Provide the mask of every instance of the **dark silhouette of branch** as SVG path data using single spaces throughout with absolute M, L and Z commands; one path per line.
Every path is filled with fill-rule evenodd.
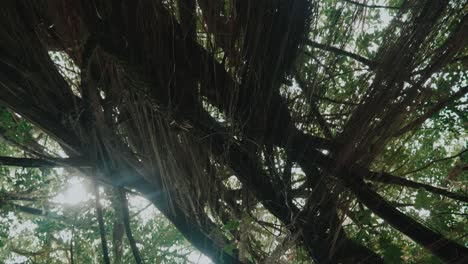
M 373 181 L 378 182 L 397 185 L 407 187 L 419 189 L 422 188 L 429 192 L 440 195 L 457 200 L 468 203 L 468 196 L 451 192 L 445 189 L 444 189 L 426 184 L 413 181 L 400 177 L 392 175 L 388 173 L 379 173 L 373 172 L 366 175 L 365 179 Z
M 24 250 L 23 250 L 19 248 L 13 247 L 12 246 L 11 251 L 19 255 L 31 257 L 35 257 L 48 254 L 52 252 L 55 252 L 61 250 L 60 248 L 54 249 L 43 250 L 35 252 Z
M 315 162 L 332 175 L 336 175 L 343 183 L 356 197 L 360 201 L 374 213 L 398 230 L 409 237 L 416 242 L 423 246 L 433 254 L 443 260 L 449 263 L 456 263 L 461 262 L 468 257 L 468 249 L 454 241 L 449 239 L 425 226 L 414 219 L 401 212 L 366 184 L 363 179 L 369 172 L 364 169 L 357 166 L 351 167 L 345 167 L 339 164 L 333 159 L 315 150 Z
M 468 43 L 468 38 L 465 37 L 468 33 L 468 13 L 465 12 L 459 23 L 457 23 L 454 29 L 450 34 L 444 43 L 431 53 L 433 54 L 430 62 L 421 72 L 421 81 L 426 80 L 434 73 L 440 70 L 448 64 L 452 63 L 452 61 L 457 54 L 463 51 Z
M 319 43 L 311 40 L 306 40 L 306 44 L 312 47 L 320 49 L 326 51 L 332 52 L 338 55 L 346 56 L 362 63 L 369 67 L 371 69 L 373 69 L 377 67 L 377 63 L 369 59 L 362 56 L 342 49 L 328 45 Z
M 13 146 L 25 152 L 39 157 L 43 156 L 44 151 L 44 147 L 39 144 L 36 140 L 28 140 L 27 142 L 27 146 L 25 143 L 21 143 L 16 140 L 10 136 L 5 132 L 8 132 L 4 129 L 0 127 L 0 139 L 2 139 Z
M 125 191 L 122 189 L 120 189 L 116 192 L 118 192 L 119 201 L 122 209 L 122 216 L 126 234 L 134 257 L 137 264 L 141 264 L 143 263 L 138 247 L 136 246 L 136 242 L 134 238 L 131 230 L 130 221 L 129 211 L 128 206 L 128 202 Z
M 458 256 L 457 249 L 461 250 L 458 244 L 443 237 L 398 211 L 397 209 L 390 205 L 380 196 L 371 190 L 366 189 L 363 191 L 350 182 L 347 187 L 353 191 L 359 199 L 365 201 L 366 205 L 376 211 L 378 215 L 417 242 L 421 244 L 436 255 L 444 259 L 450 259 Z M 234 89 L 227 89 L 235 86 L 234 82 L 230 83 L 231 79 L 223 67 L 213 60 L 204 59 L 203 61 L 216 68 L 205 72 L 216 73 L 216 78 L 213 78 L 213 82 L 208 85 L 201 85 L 201 91 L 214 105 L 218 106 L 226 112 L 231 112 L 228 108 L 232 103 L 229 93 Z M 279 146 L 284 146 L 286 142 L 285 138 L 289 137 L 292 144 L 296 150 L 304 150 L 307 146 L 309 151 L 313 151 L 314 147 L 318 147 L 323 140 L 316 141 L 313 137 L 299 132 L 300 131 L 292 130 L 297 135 L 291 135 L 293 132 L 286 132 L 290 123 L 288 119 L 289 114 L 284 110 L 284 116 L 272 114 L 271 120 L 281 120 L 282 127 L 277 132 L 275 129 L 274 142 Z M 203 48 L 193 50 L 194 60 L 194 64 L 197 59 L 206 58 L 206 55 L 197 55 L 197 52 L 202 52 Z M 279 106 L 274 110 L 279 110 L 288 109 L 282 107 L 280 99 L 273 98 L 270 103 Z M 318 153 L 313 153 L 310 155 L 305 155 L 310 162 L 314 163 Z M 238 169 L 244 172 L 246 171 L 245 164 L 252 162 L 246 159 Z M 447 245 L 433 248 L 432 244 L 437 243 L 438 240 Z M 413 225 L 417 225 L 416 229 L 408 232 L 407 227 Z M 320 165 L 326 167 L 337 164 L 326 162 Z M 282 209 L 273 204 L 272 209 Z M 230 167 L 236 168 L 237 164 L 229 164 Z M 255 190 L 259 193 L 263 193 L 262 188 Z M 382 202 L 385 206 L 382 208 L 378 205 Z M 200 69 L 208 69 L 203 64 Z M 361 182 L 356 182 L 359 186 L 365 184 Z M 244 99 L 242 94 L 238 100 Z M 247 92 L 244 96 L 250 96 Z M 218 89 L 223 86 L 225 89 Z M 224 147 L 221 151 L 225 152 Z M 119 57 L 125 60 L 121 55 Z M 314 249 L 316 253 L 319 250 Z M 339 177 L 344 179 L 347 177 Z M 251 175 L 258 175 L 254 173 Z
M 63 219 L 63 217 L 55 214 L 52 212 L 45 211 L 43 210 L 28 206 L 18 204 L 10 202 L 4 200 L 0 200 L 0 208 L 3 206 L 11 206 L 12 209 L 22 213 L 30 214 L 31 215 L 44 217 L 56 219 Z
M 449 104 L 462 97 L 468 93 L 468 86 L 465 86 L 461 88 L 457 92 L 447 98 L 444 99 L 440 101 L 433 107 L 426 112 L 426 113 L 419 117 L 414 120 L 396 132 L 393 136 L 400 136 L 406 133 L 407 132 L 419 127 L 420 126 L 429 118 L 444 108 Z
M 468 55 L 463 55 L 465 56 L 461 56 L 453 58 L 451 62 L 449 63 L 456 63 L 461 61 L 462 62 L 466 62 L 468 59 Z
M 96 181 L 94 185 L 94 190 L 96 202 L 96 211 L 98 223 L 99 225 L 99 229 L 101 240 L 103 255 L 104 263 L 106 264 L 110 264 L 110 260 L 109 256 L 108 247 L 106 239 L 105 229 L 105 225 L 103 217 L 103 211 L 101 203 L 100 204 L 99 186 Z
M 346 101 L 339 100 L 327 97 L 314 94 L 312 94 L 311 97 L 316 98 L 316 99 L 326 101 L 337 104 L 351 105 L 354 106 L 359 105 L 359 103 L 350 102 Z
M 41 70 L 46 71 L 49 78 L 44 81 L 32 82 L 31 76 L 22 75 L 1 61 L 0 66 L 0 102 L 15 112 L 26 118 L 58 142 L 69 156 L 76 156 L 82 154 L 84 144 L 88 144 L 78 137 L 76 133 L 77 118 L 75 106 L 82 107 L 82 98 L 74 97 L 67 83 L 57 70 L 45 49 L 29 49 L 23 45 L 13 45 L 17 37 L 7 34 L 7 38 L 14 42 L 0 42 L 1 50 L 7 50 L 14 57 L 23 57 L 22 65 L 41 65 Z M 158 209 L 162 212 L 191 243 L 207 256 L 218 262 L 233 263 L 238 263 L 237 259 L 223 251 L 215 240 L 204 232 L 200 225 L 194 224 L 183 210 L 176 207 L 172 208 L 168 206 L 170 198 L 166 192 L 160 189 L 161 187 L 147 181 L 140 172 L 130 168 L 126 172 L 131 179 L 127 186 L 143 194 L 145 198 L 153 202 Z M 40 43 L 35 32 L 26 32 L 23 28 L 30 28 L 26 21 L 16 19 L 21 10 L 31 10 L 19 2 L 15 5 L 7 4 L 1 10 L 3 14 L 12 14 L 16 22 L 7 24 L 7 28 L 1 32 L 20 32 L 28 38 Z M 37 91 L 41 91 L 42 99 L 40 105 L 36 101 L 30 99 L 37 95 Z M 95 6 L 86 4 L 90 2 L 83 1 L 84 8 L 89 7 L 92 13 L 95 13 Z M 99 167 L 103 165 L 96 160 L 92 160 L 92 167 Z M 91 28 L 96 28 L 98 21 L 91 20 Z M 108 181 L 112 186 L 116 186 L 117 181 Z M 49 93 L 52 88 L 57 89 L 56 93 Z M 136 5 L 137 2 L 130 1 L 127 3 Z M 60 100 L 56 99 L 58 94 L 61 94 Z M 53 109 L 61 109 L 54 113 Z M 5 17 L 0 15 L 2 22 Z M 156 172 L 152 177 L 158 177 Z M 27 41 L 28 45 L 34 41 Z M 34 71 L 28 67 L 28 71 Z M 16 74 L 4 74 L 13 72 Z M 36 14 L 40 16 L 45 14 Z M 44 54 L 43 58 L 39 57 Z
M 468 149 L 464 149 L 464 150 L 452 156 L 442 158 L 431 161 L 419 168 L 411 171 L 406 172 L 400 175 L 402 175 L 403 176 L 415 173 L 419 171 L 421 171 L 427 168 L 433 164 L 439 162 L 455 158 L 460 156 L 466 152 L 468 151 Z
M 181 75 L 189 73 L 187 79 L 199 81 L 202 92 L 214 106 L 218 107 L 223 111 L 236 117 L 239 123 L 246 121 L 244 109 L 236 109 L 230 112 L 229 108 L 234 108 L 238 105 L 256 108 L 260 109 L 267 105 L 269 106 L 264 108 L 269 112 L 263 117 L 269 122 L 265 130 L 268 134 L 261 135 L 281 147 L 286 148 L 285 146 L 291 142 L 291 152 L 303 158 L 302 164 L 308 164 L 317 167 L 315 163 L 319 164 L 324 170 L 327 169 L 332 172 L 337 172 L 336 175 L 343 181 L 345 186 L 353 192 L 360 201 L 370 208 L 377 214 L 399 230 L 437 255 L 446 261 L 460 260 L 459 254 L 463 254 L 464 248 L 455 243 L 432 231 L 400 212 L 395 208 L 390 205 L 380 196 L 366 185 L 363 180 L 364 176 L 354 170 L 346 168 L 341 169 L 341 164 L 333 160 L 323 158 L 321 162 L 315 160 L 321 157 L 320 152 L 316 149 L 325 146 L 330 150 L 332 145 L 328 141 L 305 134 L 295 128 L 288 110 L 288 105 L 283 103 L 281 96 L 274 96 L 265 105 L 255 106 L 249 103 L 254 101 L 248 99 L 254 94 L 249 91 L 248 86 L 237 89 L 235 82 L 231 82 L 228 74 L 224 73 L 225 69 L 209 56 L 203 54 L 205 51 L 203 47 L 199 47 L 196 43 L 192 43 L 193 47 L 189 45 L 181 44 L 177 43 L 177 46 L 168 45 L 173 53 L 176 69 L 181 71 Z M 276 188 L 270 188 L 269 178 L 262 179 L 263 168 L 257 165 L 257 156 L 244 155 L 243 147 L 230 143 L 237 141 L 222 137 L 228 133 L 213 133 L 216 136 L 210 137 L 213 146 L 219 145 L 218 149 L 213 151 L 219 152 L 218 156 L 228 156 L 226 163 L 238 174 L 239 178 L 243 178 L 242 184 L 254 189 L 256 196 L 260 198 L 268 210 L 282 218 L 285 225 L 289 227 L 288 222 L 295 213 L 294 204 L 290 205 L 286 204 L 280 194 L 275 193 Z M 223 260 L 224 255 L 217 250 L 216 244 L 208 236 L 204 235 L 203 230 L 183 217 L 186 216 L 181 208 L 175 206 L 174 211 L 170 210 L 167 205 L 170 200 L 170 196 L 165 192 L 155 182 L 152 187 L 142 176 L 150 176 L 141 174 L 132 170 L 132 181 L 127 185 L 134 185 L 139 187 L 137 189 L 145 193 L 147 197 L 151 197 L 153 201 L 184 234 L 188 239 L 192 238 L 193 243 L 213 256 L 217 257 L 217 260 Z M 27 98 L 30 93 L 23 92 L 15 86 L 15 82 L 11 82 L 9 74 L 8 76 L 3 76 L 6 80 L 0 87 L 6 88 L 4 93 L 0 93 L 0 100 L 8 102 L 10 107 L 19 109 L 22 115 L 31 119 L 41 127 L 50 128 L 48 132 L 54 134 L 58 138 L 79 150 L 76 146 L 86 146 L 86 140 L 67 140 L 70 139 L 77 139 L 76 135 L 71 131 L 63 130 L 61 123 L 62 117 L 62 106 L 57 107 L 61 111 L 49 113 L 47 109 L 43 109 L 39 107 L 31 107 L 28 105 L 34 105 L 33 99 L 29 101 L 25 100 L 25 105 L 18 103 L 18 99 Z M 89 23 L 88 19 L 84 15 L 83 22 L 87 25 L 89 30 L 97 29 L 105 35 L 109 35 L 109 42 L 106 49 L 118 54 L 115 56 L 130 64 L 135 64 L 135 69 L 139 69 L 143 66 L 147 64 L 143 64 L 136 55 L 132 58 L 125 58 L 126 54 L 137 54 L 141 49 L 134 43 L 139 43 L 140 38 L 129 39 L 130 41 L 124 47 L 123 52 L 118 51 L 119 41 L 126 34 L 117 34 L 112 36 L 113 32 L 121 33 L 118 26 L 108 31 L 106 27 L 97 27 L 98 23 Z M 329 260 L 329 253 L 334 247 L 328 247 L 319 236 L 318 243 L 311 228 L 304 232 L 309 232 L 310 236 L 303 236 L 301 239 L 311 252 L 321 258 L 321 262 L 334 262 Z M 191 55 L 190 62 L 193 62 L 191 70 L 184 71 L 184 65 L 187 61 L 179 54 L 185 54 L 180 47 L 187 48 Z M 175 19 L 168 22 L 177 30 L 171 30 L 171 34 L 176 35 L 177 39 L 182 39 L 178 32 L 182 32 L 178 28 L 177 20 Z M 307 222 L 309 227 L 315 227 L 313 221 L 315 217 L 302 217 L 297 219 L 299 223 L 304 220 L 313 220 Z M 352 249 L 345 246 L 345 250 L 352 256 L 359 254 L 355 248 Z M 237 97 L 232 94 L 234 90 L 240 91 L 239 100 L 232 100 Z M 92 18 L 95 11 L 95 7 L 91 7 L 89 14 Z M 302 231 L 301 226 L 293 221 L 296 226 L 292 227 Z M 426 32 L 422 31 L 420 39 L 425 39 L 427 30 Z M 211 73 L 214 80 L 205 78 Z M 324 222 L 324 226 L 323 230 L 327 230 L 327 226 L 328 222 Z M 153 47 L 155 43 L 144 43 L 148 46 Z M 208 127 L 205 132 L 211 132 L 212 127 Z M 100 161 L 96 161 L 98 167 L 103 165 Z M 24 56 L 27 60 L 36 56 Z M 192 74 L 192 69 L 201 70 Z M 159 97 L 156 95 L 157 99 L 163 100 L 164 96 Z M 18 90 L 18 95 L 9 91 L 14 91 Z M 155 78 L 160 79 L 158 74 L 154 74 Z M 118 173 L 126 174 L 125 169 Z M 119 22 L 110 20 L 108 24 L 114 24 L 111 22 Z M 164 15 L 159 19 L 164 22 Z M 410 57 L 405 65 L 411 62 Z M 52 100 L 45 100 L 46 102 L 55 102 Z M 257 100 L 258 104 L 262 104 L 261 100 Z M 130 31 L 137 28 L 129 27 Z M 65 105 L 71 104 L 64 100 Z M 85 7 L 87 1 L 82 1 Z M 16 32 L 22 32 L 20 27 Z M 157 39 L 163 42 L 167 39 Z M 56 126 L 49 127 L 50 124 L 55 124 Z M 175 40 L 171 35 L 170 41 Z M 62 87 L 58 86 L 62 90 L 67 90 Z M 211 133 L 206 133 L 201 136 L 205 136 Z M 102 161 L 109 157 L 104 156 Z M 130 6 L 132 1 L 127 1 Z M 307 177 L 312 177 L 308 172 Z M 256 140 L 258 137 L 251 136 Z M 46 89 L 35 89 L 45 91 Z M 369 250 L 363 252 L 368 254 Z M 402 71 L 406 68 L 407 67 L 402 67 Z M 418 45 L 408 45 L 412 47 Z M 168 63 L 163 65 L 173 65 Z M 154 65 L 149 64 L 149 68 Z M 153 87 L 150 82 L 149 87 Z M 49 98 L 47 94 L 44 98 Z M 138 37 L 137 33 L 133 36 Z M 261 75 L 268 76 L 266 73 Z M 177 84 L 173 85 L 176 89 Z M 161 83 L 156 81 L 157 85 Z M 156 94 L 158 91 L 152 91 Z M 427 9 L 431 9 L 429 5 Z M 86 7 L 82 9 L 86 11 Z M 190 39 L 186 42 L 190 43 Z M 104 49 L 106 45 L 102 45 Z M 397 46 L 395 50 L 399 50 Z M 274 56 L 278 54 L 270 54 Z M 215 130 L 220 130 L 215 127 Z M 309 151 L 304 153 L 304 150 Z M 153 50 L 160 50 L 156 48 Z M 71 130 L 69 126 L 67 129 Z M 248 137 L 252 135 L 245 135 Z
M 292 179 L 291 175 L 292 171 L 292 168 L 294 164 L 292 159 L 290 157 L 286 157 L 286 160 L 283 171 L 282 176 L 285 187 L 286 198 L 288 199 L 291 197 L 292 193 Z
M 74 235 L 74 226 L 72 230 L 72 234 L 71 236 L 69 248 L 70 254 L 70 263 L 73 264 L 75 263 L 74 258 L 74 249 L 73 245 Z
M 182 28 L 183 28 L 184 32 L 187 36 L 188 37 L 192 39 L 195 39 L 196 35 L 196 22 L 197 24 L 196 15 L 196 1 L 194 0 L 178 0 L 177 2 L 179 9 L 179 13 L 181 21 L 180 23 Z
M 242 148 L 227 142 L 232 142 L 222 136 L 228 134 L 215 122 L 203 118 L 193 124 L 203 123 L 203 134 L 198 138 L 209 138 L 213 147 L 212 152 L 216 155 L 224 157 L 230 155 L 227 159 L 228 164 L 237 174 L 241 179 L 242 183 L 255 191 L 259 199 L 271 213 L 281 219 L 287 226 L 291 221 L 291 215 L 297 207 L 293 204 L 285 205 L 285 199 L 271 187 L 271 183 L 261 167 L 257 166 L 255 158 L 245 154 Z M 192 46 L 188 46 L 193 57 L 191 61 L 195 68 L 200 69 L 200 78 L 204 78 L 201 87 L 201 93 L 207 97 L 214 105 L 229 113 L 233 102 L 251 102 L 249 93 L 243 93 L 237 98 L 233 97 L 231 88 L 236 86 L 235 82 L 226 71 L 224 67 L 219 63 L 202 47 L 195 43 L 191 43 Z M 303 149 L 305 146 L 314 147 L 320 147 L 328 149 L 331 147 L 331 141 L 309 135 L 305 135 L 296 129 L 286 133 L 287 129 L 292 127 L 291 118 L 284 101 L 278 94 L 270 102 L 275 108 L 269 108 L 266 120 L 270 120 L 269 127 L 280 127 L 284 129 L 269 129 L 277 145 L 284 147 L 288 141 L 289 133 L 299 134 L 306 142 L 301 142 L 299 149 Z M 330 257 L 334 259 L 347 258 L 354 254 L 356 259 L 364 258 L 380 259 L 378 255 L 349 239 L 340 239 L 341 243 L 337 254 Z M 303 236 L 303 241 L 309 251 L 318 259 L 327 260 L 329 256 L 330 244 L 312 238 L 313 231 L 309 230 L 307 236 Z M 127 52 L 117 52 L 115 42 L 111 43 L 103 39 L 100 46 L 124 61 L 130 61 L 130 58 L 126 57 Z M 206 79 L 206 73 L 217 74 Z M 161 98 L 151 94 L 159 103 Z M 143 75 L 137 79 L 148 80 Z M 205 112 L 197 109 L 194 113 Z M 206 112 L 207 119 L 212 119 Z M 330 236 L 325 231 L 323 236 Z M 149 81 L 150 87 L 153 82 Z M 291 226 L 292 230 L 297 227 Z M 301 223 L 301 220 L 294 223 Z M 227 149 L 229 154 L 225 153 Z
M 14 209 L 19 211 L 25 213 L 38 216 L 45 216 L 47 213 L 39 209 L 27 206 L 20 205 L 12 203 L 8 203 L 8 205 L 12 206 L 13 208 Z
M 389 9 L 399 10 L 402 8 L 397 6 L 392 6 L 376 5 L 372 5 L 361 3 L 356 1 L 348 0 L 342 0 L 345 2 L 362 7 L 369 8 Z
M 151 202 L 149 203 L 145 206 L 136 212 L 131 215 L 130 214 L 130 219 L 138 215 L 142 212 L 148 208 L 153 204 Z
M 112 235 L 113 243 L 112 242 L 114 256 L 113 260 L 113 264 L 122 264 L 123 248 L 123 241 L 124 229 L 125 229 L 123 221 L 122 208 L 117 188 L 115 189 L 114 194 L 112 201 L 112 205 L 114 209 L 115 213 L 114 221 L 113 226 L 113 231 Z
M 379 263 L 381 260 L 379 256 L 370 250 L 346 237 L 344 231 L 338 232 L 339 236 L 337 244 L 329 240 L 329 235 L 326 230 L 324 223 L 329 223 L 329 214 L 323 213 L 321 219 L 322 224 L 318 224 L 313 218 L 309 218 L 307 214 L 299 214 L 299 209 L 293 204 L 291 200 L 286 198 L 282 192 L 277 192 L 270 181 L 263 168 L 257 162 L 255 157 L 251 156 L 246 150 L 250 148 L 244 144 L 232 144 L 235 140 L 226 136 L 228 134 L 208 113 L 204 113 L 203 117 L 199 117 L 198 123 L 194 123 L 194 127 L 203 130 L 204 138 L 209 135 L 207 139 L 214 154 L 224 157 L 229 165 L 236 173 L 239 179 L 248 189 L 253 190 L 258 200 L 274 215 L 279 219 L 293 232 L 302 228 L 307 231 L 302 231 L 302 238 L 306 248 L 312 252 L 313 256 L 319 260 L 328 260 L 329 258 L 333 260 L 345 259 L 351 256 L 355 259 L 371 259 Z M 330 248 L 335 246 L 335 255 L 329 256 L 327 252 Z M 308 143 L 302 143 L 299 149 L 303 149 Z M 326 210 L 333 212 L 333 208 L 330 207 Z M 312 236 L 321 237 L 313 240 Z M 299 148 L 294 146 L 296 150 Z M 298 156 L 295 152 L 294 156 Z M 306 174 L 311 175 L 307 171 Z M 201 113 L 204 111 L 197 111 Z
M 316 102 L 312 101 L 309 97 L 306 97 L 309 104 L 311 108 L 312 112 L 316 119 L 321 129 L 325 136 L 329 139 L 333 139 L 333 135 L 329 126 L 329 125 L 321 114 Z M 313 89 L 309 87 L 303 79 L 296 72 L 296 78 L 295 78 L 298 83 L 300 88 L 306 93 L 308 91 L 312 91 Z
M 333 133 L 332 133 L 330 128 L 329 125 L 320 112 L 320 111 L 318 107 L 315 103 L 316 102 L 311 102 L 310 106 L 312 111 L 315 116 L 316 119 L 326 138 L 331 139 L 333 139 Z
M 462 263 L 468 256 L 468 249 L 454 241 L 446 238 L 442 235 L 428 228 L 412 218 L 406 215 L 387 202 L 384 198 L 374 191 L 372 190 L 363 182 L 345 179 L 344 175 L 348 173 L 342 172 L 343 177 L 341 177 L 346 182 L 346 186 L 355 194 L 358 199 L 377 215 L 404 234 L 423 246 L 430 251 L 436 256 L 448 263 Z
M 15 82 L 22 82 L 22 79 L 15 79 L 14 76 L 6 76 L 1 72 L 8 72 L 10 69 L 0 63 L 0 88 L 2 91 L 0 94 L 0 101 L 15 112 L 28 117 L 29 121 L 37 125 L 41 125 L 45 132 L 49 134 L 54 135 L 54 139 L 58 141 L 69 153 L 77 154 L 79 151 L 72 147 L 78 147 L 79 145 L 78 141 L 72 131 L 64 127 L 60 119 L 53 113 L 48 112 L 38 106 L 32 101 L 27 99 L 31 95 L 25 92 L 19 93 L 10 93 L 11 89 L 21 91 L 25 90 Z

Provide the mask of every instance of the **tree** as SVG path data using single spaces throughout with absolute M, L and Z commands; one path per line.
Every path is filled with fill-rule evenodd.
M 466 137 L 464 133 L 467 92 L 466 56 L 468 37 L 467 4 L 463 1 L 390 1 L 386 6 L 369 1 L 318 1 L 306 0 L 210 1 L 203 0 L 153 1 L 58 1 L 4 1 L 0 18 L 0 102 L 9 109 L 10 116 L 51 137 L 57 146 L 55 152 L 47 151 L 36 135 L 21 141 L 6 132 L 4 137 L 25 152 L 23 157 L 2 157 L 1 164 L 36 168 L 69 167 L 101 183 L 119 190 L 137 192 L 153 203 L 192 245 L 218 263 L 312 260 L 317 263 L 373 263 L 429 260 L 432 255 L 446 263 L 463 263 L 468 257 L 466 234 L 463 218 L 466 214 Z M 102 218 L 100 223 L 103 248 L 107 248 Z M 145 255 L 132 245 L 135 258 Z M 12 125 L 2 124 L 4 131 L 10 131 Z

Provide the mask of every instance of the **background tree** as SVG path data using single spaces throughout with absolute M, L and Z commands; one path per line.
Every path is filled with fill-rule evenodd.
M 93 205 L 83 205 L 91 216 L 70 217 L 64 214 L 55 222 L 45 221 L 40 254 L 51 260 L 52 249 L 58 261 L 66 257 L 73 264 L 79 258 L 108 263 L 120 255 L 132 255 L 137 263 L 157 261 L 154 254 L 145 243 L 154 243 L 162 219 L 152 223 L 132 222 L 126 203 L 126 193 L 137 193 L 153 204 L 193 246 L 218 263 L 278 262 L 357 263 L 437 262 L 462 263 L 468 259 L 466 233 L 466 119 L 468 18 L 466 1 L 389 1 L 383 4 L 372 1 L 323 1 L 301 0 L 213 1 L 198 0 L 160 1 L 61 1 L 5 1 L 0 12 L 0 101 L 7 109 L 2 110 L 3 165 L 24 167 L 17 173 L 2 167 L 2 181 L 12 182 L 2 187 L 2 207 L 34 215 L 49 216 L 48 207 L 38 208 L 38 204 L 63 186 L 63 176 L 73 171 L 103 186 L 112 203 L 102 207 L 99 188 Z M 149 244 L 172 252 L 171 260 L 189 261 L 180 245 L 182 238 L 176 235 L 161 244 Z M 53 237 L 62 225 L 74 235 L 65 243 Z M 120 250 L 125 232 L 127 252 Z M 39 253 L 15 250 L 24 256 Z M 114 224 L 113 236 L 106 229 Z M 90 245 L 79 241 L 101 241 Z M 31 200 L 13 200 L 21 196 Z

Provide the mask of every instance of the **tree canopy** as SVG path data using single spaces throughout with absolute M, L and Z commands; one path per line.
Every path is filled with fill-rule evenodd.
M 0 259 L 30 263 L 195 263 L 198 251 L 216 263 L 466 263 L 468 259 L 467 119 L 468 103 L 468 3 L 464 0 L 325 0 L 222 0 L 218 1 L 198 0 L 3 0 L 0 15 Z M 63 190 L 80 185 L 89 191 L 89 198 L 67 205 Z M 149 207 L 154 213 L 140 217 Z

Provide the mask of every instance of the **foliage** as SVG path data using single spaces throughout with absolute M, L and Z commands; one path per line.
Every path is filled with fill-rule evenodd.
M 468 94 L 466 0 L 385 1 L 311 0 L 208 1 L 204 0 L 156 1 L 16 1 L 8 0 L 0 14 L 0 201 L 0 260 L 10 263 L 104 263 L 107 254 L 114 264 L 137 262 L 140 254 L 145 263 L 184 263 L 210 261 L 222 263 L 437 263 L 468 258 L 467 193 L 467 129 Z

